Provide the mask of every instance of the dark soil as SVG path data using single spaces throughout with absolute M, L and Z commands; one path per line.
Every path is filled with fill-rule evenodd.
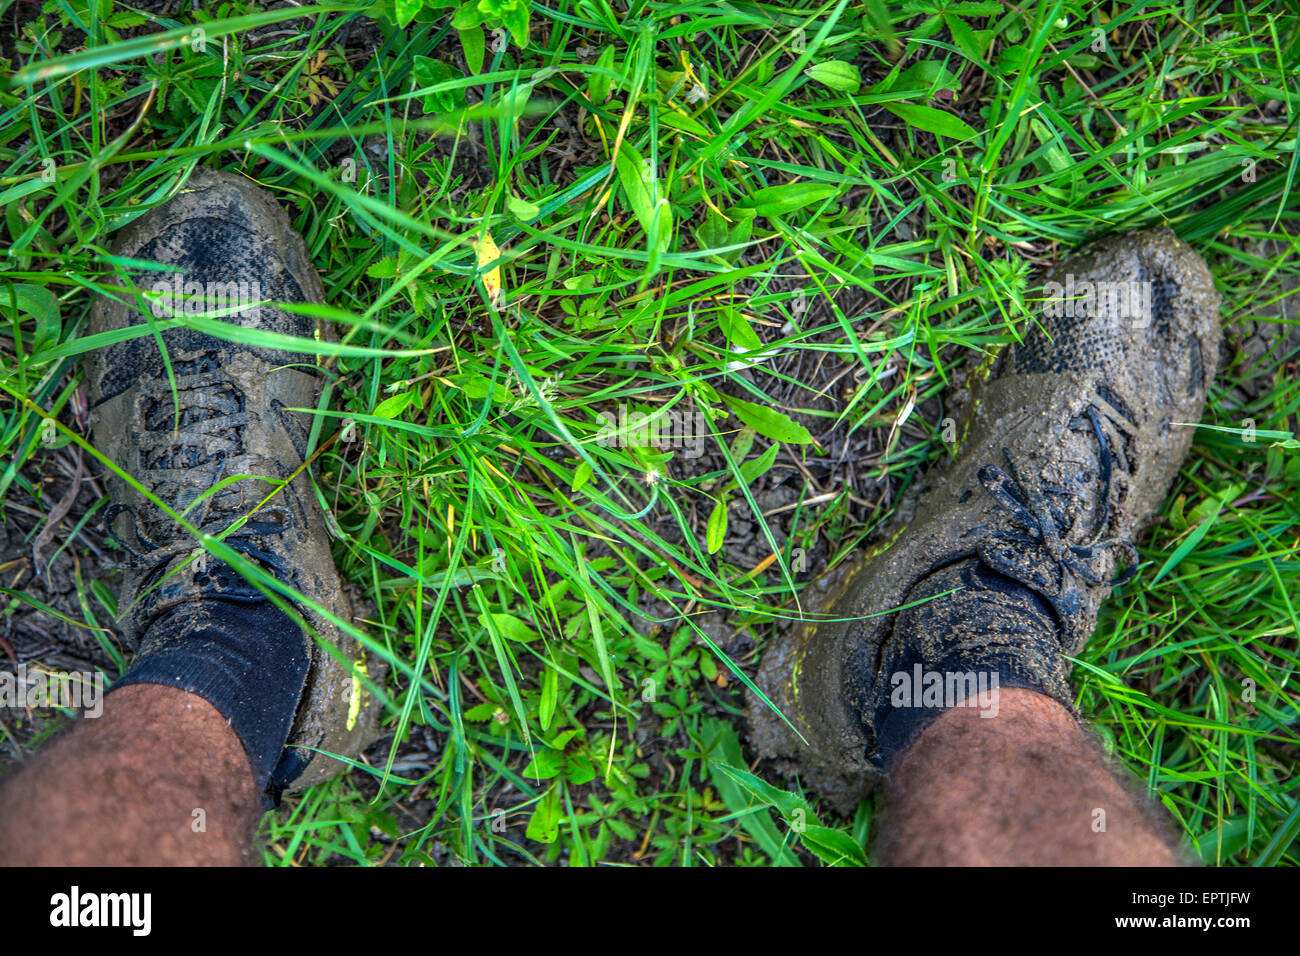
M 21 475 L 37 494 L 33 495 L 16 481 L 5 497 L 0 524 L 0 587 L 8 589 L 0 632 L 0 650 L 6 670 L 19 664 L 40 665 L 62 671 L 103 671 L 110 681 L 118 672 L 106 647 L 121 648 L 120 636 L 112 629 L 112 615 L 90 591 L 90 582 L 102 581 L 113 591 L 113 560 L 91 518 L 70 540 L 70 533 L 102 496 L 96 471 L 82 478 L 74 503 L 54 533 L 44 534 L 47 515 L 66 500 L 73 486 L 75 446 L 36 454 Z M 37 709 L 30 711 L 6 711 L 1 718 L 7 725 L 0 751 L 0 777 L 67 719 L 56 710 Z M 93 622 L 107 631 L 73 625 L 15 596 L 21 594 L 87 626 Z M 38 565 L 34 547 L 45 536 Z M 81 605 L 83 594 L 91 616 L 89 620 Z

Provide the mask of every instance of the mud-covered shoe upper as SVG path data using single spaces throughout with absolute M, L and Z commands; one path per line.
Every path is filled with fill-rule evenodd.
M 925 531 L 940 564 L 976 552 L 985 563 L 1048 598 L 1062 622 L 1064 651 L 1075 654 L 1092 633 L 1097 608 L 1122 562 L 1132 571 L 1137 559 L 1131 540 L 1157 509 L 1190 446 L 1219 354 L 1218 296 L 1205 264 L 1167 229 L 1100 241 L 1047 276 L 1043 305 L 1021 342 L 1010 346 L 984 379 L 974 381 L 951 466 L 928 475 L 913 526 Z M 949 539 L 950 558 L 943 558 L 939 538 Z
M 831 616 L 850 620 L 809 624 L 764 659 L 759 682 L 831 766 L 862 767 L 863 750 L 872 751 L 869 722 L 895 614 L 910 588 L 933 571 L 971 556 L 1042 596 L 1056 614 L 1062 652 L 1075 655 L 1093 631 L 1099 606 L 1122 566 L 1132 569 L 1137 559 L 1131 541 L 1161 502 L 1193 438 L 1191 423 L 1198 422 L 1219 354 L 1218 296 L 1203 261 L 1166 229 L 1099 241 L 1054 269 L 1045 279 L 1046 299 L 1025 336 L 972 376 L 969 392 L 956 398 L 964 407 L 953 458 L 931 470 L 903 503 L 883 542 L 867 552 L 854 570 L 843 575 Z M 779 727 L 761 747 L 770 753 L 795 751 Z M 1065 697 L 1065 665 L 1051 675 L 1030 675 Z M 980 635 L 942 636 L 978 644 Z
M 199 169 L 172 199 L 121 229 L 114 241 L 114 255 L 170 269 L 133 268 L 120 292 L 96 299 L 89 331 L 99 333 L 147 324 L 146 309 L 156 322 L 184 316 L 184 325 L 161 332 L 166 356 L 150 333 L 92 351 L 85 362 L 96 447 L 204 534 L 224 536 L 225 543 L 342 620 L 351 616 L 332 561 L 324 518 L 303 465 L 312 416 L 321 391 L 323 377 L 312 356 L 217 338 L 203 328 L 215 323 L 312 340 L 329 334 L 317 319 L 265 304 L 322 302 L 324 293 L 302 242 L 275 201 L 241 177 Z M 128 553 L 119 605 L 121 626 L 129 641 L 138 641 L 152 620 L 176 605 L 204 598 L 255 600 L 259 592 L 224 563 L 209 557 L 188 531 L 125 481 L 111 475 L 106 524 Z M 317 646 L 291 743 L 349 752 L 374 733 L 374 710 L 349 671 Z M 299 608 L 323 639 L 358 660 L 356 642 L 305 606 Z M 315 760 L 311 777 L 328 776 L 338 762 Z

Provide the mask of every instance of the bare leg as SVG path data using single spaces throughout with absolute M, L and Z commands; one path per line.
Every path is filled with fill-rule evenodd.
M 175 688 L 152 684 L 127 686 L 105 698 L 103 716 L 79 722 L 0 789 L 0 863 L 14 865 L 241 865 L 261 810 L 252 772 L 242 744 L 217 710 L 204 699 Z
M 1108 767 L 1106 759 L 1065 709 L 1053 699 L 1031 691 L 1003 688 L 996 717 L 982 717 L 976 708 L 955 707 L 934 720 L 901 756 L 886 788 L 882 837 L 876 849 L 879 862 L 889 865 L 1176 865 L 1182 862 L 1159 808 L 1127 790 Z

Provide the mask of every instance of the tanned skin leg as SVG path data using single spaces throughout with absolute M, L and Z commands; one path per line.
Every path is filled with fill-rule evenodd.
M 0 863 L 8 865 L 242 865 L 261 811 L 249 762 L 240 740 L 207 700 L 172 687 L 146 684 L 125 687 L 105 698 L 103 714 L 98 719 L 82 719 L 0 789 Z
M 1006 688 L 1000 692 L 998 717 L 981 717 L 975 708 L 953 708 L 936 719 L 900 759 L 887 787 L 877 858 L 886 865 L 1173 865 L 1182 862 L 1158 813 L 1121 784 L 1087 735 L 1058 703 L 1034 692 Z M 220 715 L 203 699 L 169 687 L 139 684 L 107 697 L 102 718 L 82 721 L 0 790 L 0 862 L 32 865 L 236 865 L 243 862 L 259 812 L 252 775 L 241 744 Z M 194 832 L 194 809 L 205 810 L 206 832 Z M 1104 811 L 1105 830 L 1099 830 L 1097 810 Z
M 884 865 L 1178 865 L 1182 862 L 1160 808 L 1126 788 L 1108 766 L 1107 760 L 1067 711 L 1051 698 L 1022 689 L 1001 689 L 997 717 L 982 717 L 975 708 L 952 708 L 933 721 L 899 758 L 887 784 L 876 857 Z

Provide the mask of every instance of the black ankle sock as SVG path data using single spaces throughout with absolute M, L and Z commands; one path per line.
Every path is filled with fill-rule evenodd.
M 889 682 L 881 689 L 873 719 L 878 748 L 876 763 L 886 767 L 918 737 L 928 724 L 946 709 L 962 704 L 992 715 L 996 712 L 996 690 L 1007 687 L 1029 688 L 1060 698 L 1066 685 L 1056 619 L 1049 605 L 1030 589 L 971 558 L 935 571 L 913 586 L 902 603 L 911 603 L 957 588 L 963 589 L 898 613 L 886 653 L 886 663 L 877 679 Z
M 228 721 L 247 751 L 259 793 L 266 794 L 276 764 L 281 760 L 310 664 L 310 645 L 301 628 L 269 601 L 239 602 L 201 599 L 167 610 L 148 627 L 134 660 L 111 690 L 134 684 L 160 684 L 179 688 L 207 699 Z

